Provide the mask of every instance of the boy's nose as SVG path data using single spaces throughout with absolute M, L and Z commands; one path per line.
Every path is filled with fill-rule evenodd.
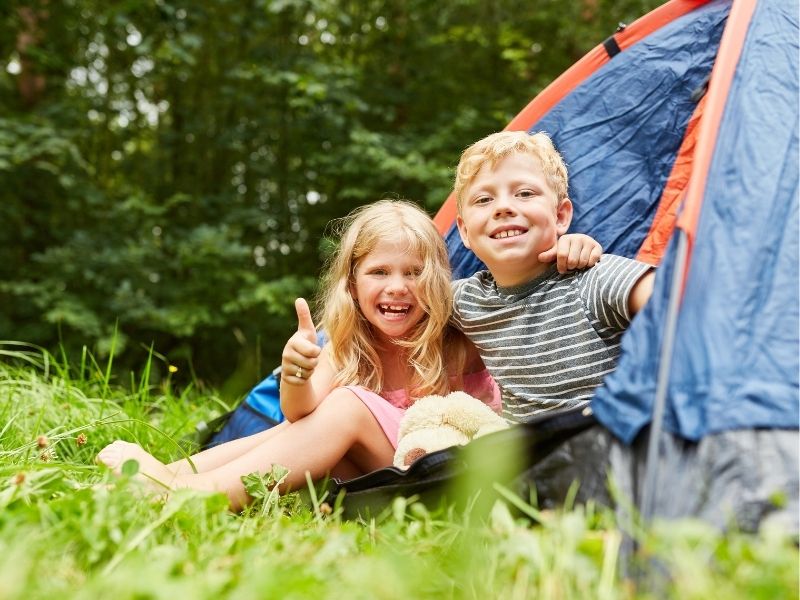
M 514 211 L 512 199 L 509 195 L 505 194 L 498 194 L 495 198 L 494 207 L 496 215 L 500 215 L 504 214 L 513 213 Z

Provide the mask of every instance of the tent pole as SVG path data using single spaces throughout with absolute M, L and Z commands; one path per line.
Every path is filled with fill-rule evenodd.
M 686 259 L 688 252 L 688 238 L 686 232 L 679 229 L 678 247 L 676 253 L 676 266 L 673 273 L 667 310 L 664 334 L 661 348 L 652 420 L 649 435 L 641 509 L 641 514 L 645 523 L 652 519 L 654 508 L 655 488 L 658 477 L 659 457 L 659 449 L 670 374 L 678 315 L 682 293 L 682 287 L 686 266 Z

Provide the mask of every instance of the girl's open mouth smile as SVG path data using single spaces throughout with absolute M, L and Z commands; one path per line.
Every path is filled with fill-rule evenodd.
M 390 304 L 386 303 L 378 304 L 378 311 L 386 318 L 390 320 L 401 320 L 410 312 L 411 306 L 407 304 L 402 304 L 394 303 Z

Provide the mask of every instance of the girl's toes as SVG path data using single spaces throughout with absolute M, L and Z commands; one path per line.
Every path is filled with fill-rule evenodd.
M 124 462 L 128 454 L 128 447 L 132 444 L 118 440 L 104 447 L 98 454 L 96 458 L 96 462 L 114 470 L 118 470 Z
M 122 461 L 122 454 L 118 449 L 114 448 L 113 444 L 100 451 L 96 457 L 96 463 L 103 465 L 112 469 L 118 468 Z

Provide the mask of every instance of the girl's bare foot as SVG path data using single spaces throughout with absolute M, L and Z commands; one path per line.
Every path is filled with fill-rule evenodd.
M 176 475 L 163 464 L 137 444 L 117 440 L 101 450 L 97 457 L 97 462 L 103 464 L 111 469 L 117 474 L 121 474 L 123 465 L 130 460 L 135 460 L 139 465 L 139 471 L 135 477 L 148 485 L 153 491 L 162 492 L 169 490 Z

